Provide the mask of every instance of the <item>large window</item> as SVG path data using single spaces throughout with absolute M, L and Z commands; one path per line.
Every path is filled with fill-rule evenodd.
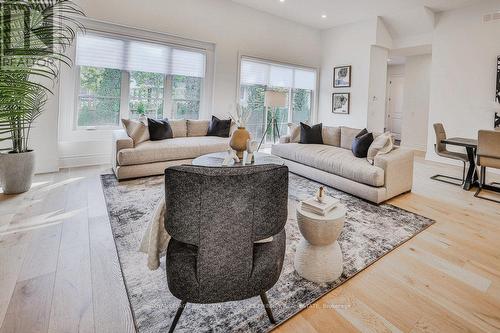
M 274 63 L 247 57 L 243 57 L 240 66 L 240 103 L 248 106 L 251 110 L 251 116 L 247 126 L 249 130 L 256 139 L 262 137 L 267 128 L 268 122 L 271 116 L 271 112 L 275 112 L 278 120 L 279 130 L 281 135 L 286 134 L 287 130 L 287 123 L 310 122 L 312 118 L 314 96 L 316 89 L 316 71 L 312 69 L 308 69 Z M 270 90 L 277 91 L 286 92 L 288 97 L 288 106 L 274 110 L 266 109 L 264 102 L 265 92 Z M 274 133 L 272 128 L 267 130 L 266 141 L 270 140 Z
M 76 128 L 112 127 L 119 126 L 120 118 L 138 118 L 143 115 L 150 118 L 191 119 L 198 119 L 201 111 L 205 72 L 206 55 L 201 51 L 186 50 L 170 46 L 92 34 L 77 37 L 77 63 L 79 74 L 79 80 L 76 124 Z

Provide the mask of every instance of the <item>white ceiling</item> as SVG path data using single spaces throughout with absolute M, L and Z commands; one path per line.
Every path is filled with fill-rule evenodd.
M 425 6 L 436 12 L 448 10 L 478 3 L 486 0 L 285 0 L 283 3 L 278 0 L 230 0 L 244 5 L 318 29 L 325 29 L 344 24 L 356 22 L 371 18 L 378 16 L 382 16 L 385 21 L 391 22 L 391 20 L 401 21 L 401 13 L 404 13 L 406 17 L 411 10 L 421 10 Z M 412 23 L 414 27 L 418 27 L 418 21 L 416 17 Z M 327 18 L 320 18 L 323 14 L 327 15 Z M 409 35 L 406 31 L 400 35 Z

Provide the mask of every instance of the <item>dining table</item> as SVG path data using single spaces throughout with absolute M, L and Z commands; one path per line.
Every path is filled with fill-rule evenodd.
M 471 188 L 479 185 L 478 179 L 478 174 L 476 164 L 476 160 L 478 141 L 477 139 L 464 138 L 460 137 L 454 137 L 441 140 L 441 142 L 447 145 L 459 146 L 460 147 L 465 147 L 466 149 L 469 165 L 467 175 L 465 181 L 463 185 L 463 189 L 469 191 Z

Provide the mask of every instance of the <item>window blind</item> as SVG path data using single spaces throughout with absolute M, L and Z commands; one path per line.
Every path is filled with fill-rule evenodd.
M 240 83 L 248 85 L 264 85 L 273 87 L 301 89 L 312 90 L 316 90 L 316 71 L 302 68 L 297 68 L 290 66 L 256 60 L 251 58 L 242 58 L 241 64 Z
M 114 38 L 91 34 L 77 36 L 77 52 L 76 63 L 80 66 L 87 66 L 116 69 L 130 71 L 137 71 L 157 73 L 161 73 L 169 75 L 180 75 L 194 77 L 205 77 L 205 71 L 206 57 L 204 53 L 200 52 L 182 49 L 166 45 L 119 38 Z

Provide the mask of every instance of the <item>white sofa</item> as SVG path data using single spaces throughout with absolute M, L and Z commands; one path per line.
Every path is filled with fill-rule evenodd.
M 282 138 L 278 144 L 272 146 L 272 154 L 283 158 L 290 171 L 329 186 L 378 204 L 398 195 L 410 191 L 412 187 L 414 154 L 412 150 L 397 147 L 388 154 L 376 156 L 373 165 L 364 158 L 356 158 L 351 151 L 352 140 L 362 130 L 345 127 L 331 127 L 323 126 L 323 140 L 325 144 L 320 145 L 314 144 L 302 144 L 295 142 L 290 142 L 290 136 Z
M 134 145 L 134 141 L 128 136 L 125 130 L 117 130 L 113 132 L 112 147 L 112 165 L 114 173 L 119 180 L 143 177 L 164 174 L 165 169 L 170 166 L 185 164 L 190 164 L 194 158 L 207 154 L 216 152 L 225 151 L 229 148 L 229 138 L 210 136 L 206 136 L 210 120 L 201 120 L 193 121 L 187 120 L 179 126 L 179 121 L 176 121 L 176 127 L 174 130 L 174 138 L 158 141 L 147 141 Z

